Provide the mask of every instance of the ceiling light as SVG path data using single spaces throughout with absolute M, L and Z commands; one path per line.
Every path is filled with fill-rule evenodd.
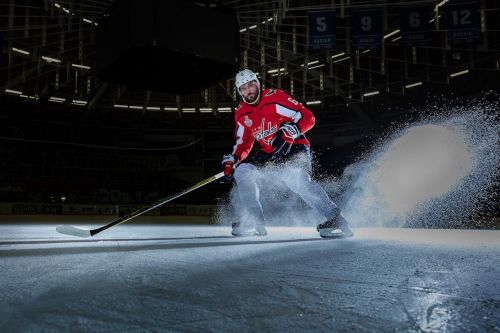
M 162 109 L 161 108 L 156 106 L 149 106 L 145 108 L 148 110 L 154 110 L 158 111 Z
M 331 59 L 333 59 L 344 55 L 345 53 L 346 52 L 342 52 L 337 54 L 332 56 Z
M 322 102 L 318 100 L 314 101 L 309 101 L 305 103 L 308 105 L 312 105 L 321 104 Z
M 379 94 L 379 91 L 371 91 L 373 92 L 368 92 L 363 94 L 364 98 L 365 97 L 371 96 Z
M 131 105 L 130 104 L 129 109 L 142 110 L 143 108 L 143 106 L 139 106 Z
M 253 25 L 247 28 L 249 29 L 249 30 L 257 28 L 257 25 Z
M 87 104 L 87 101 L 81 100 L 72 100 L 72 104 L 75 105 L 83 106 Z
M 313 65 L 319 63 L 319 62 L 317 59 L 316 61 L 308 62 L 309 63 L 306 65 L 310 66 L 308 65 Z M 305 65 L 306 64 L 301 64 L 301 67 L 304 67 Z
M 84 69 L 90 70 L 91 68 L 91 67 L 83 65 L 76 64 L 72 64 L 72 67 Z
M 340 62 L 345 60 L 350 59 L 350 56 L 347 57 L 333 61 L 333 63 L 335 63 Z
M 211 108 L 200 108 L 200 110 L 199 108 L 200 112 L 205 113 L 209 113 L 213 112 L 213 109 Z
M 126 109 L 130 107 L 127 105 L 114 104 L 114 107 L 117 108 L 122 108 Z
M 176 107 L 164 107 L 164 110 L 167 111 L 178 111 L 178 108 Z
M 58 59 L 45 56 L 42 56 L 41 58 L 46 61 L 50 63 L 50 62 L 61 63 L 61 60 Z
M 65 99 L 64 98 L 54 97 L 50 97 L 49 100 L 49 102 L 61 103 L 65 102 Z
M 411 84 L 406 85 L 405 88 L 411 88 L 419 86 L 423 84 L 423 82 L 419 81 L 420 82 L 416 82 Z
M 401 36 L 400 36 L 396 38 L 392 40 L 390 41 L 393 42 L 394 42 L 402 38 Z
M 267 73 L 272 74 L 272 73 L 283 72 L 285 71 L 285 68 L 281 68 L 279 69 L 274 69 L 267 71 Z
M 322 67 L 326 65 L 325 64 L 321 64 L 316 66 L 310 67 L 308 68 L 309 70 Z
M 217 109 L 219 113 L 220 112 L 222 113 L 225 112 L 231 112 L 231 108 L 229 107 L 221 107 Z
M 26 55 L 30 55 L 30 52 L 20 49 L 13 47 L 12 46 L 12 51 L 22 54 Z
M 20 91 L 8 89 L 5 89 L 5 93 L 10 94 L 16 95 L 20 95 L 23 93 Z
M 384 39 L 388 38 L 400 32 L 400 30 L 398 29 L 384 36 Z
M 438 7 L 439 7 L 447 3 L 448 1 L 449 0 L 444 0 L 440 2 L 437 6 Z
M 469 72 L 468 68 L 467 70 L 460 71 L 455 73 L 453 73 L 449 75 L 450 77 L 454 77 L 462 75 L 469 73 Z

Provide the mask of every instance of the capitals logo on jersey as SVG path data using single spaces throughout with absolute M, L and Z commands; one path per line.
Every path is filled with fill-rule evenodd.
M 254 138 L 257 140 L 262 140 L 267 143 L 269 144 L 269 140 L 266 140 L 266 138 L 273 135 L 278 130 L 278 126 L 276 125 L 272 126 L 271 121 L 267 122 L 267 129 L 264 128 L 265 124 L 265 118 L 262 118 L 261 126 L 259 127 L 257 131 L 254 132 Z

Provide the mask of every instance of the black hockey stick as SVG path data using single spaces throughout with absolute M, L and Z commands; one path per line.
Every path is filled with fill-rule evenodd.
M 215 175 L 204 180 L 199 182 L 191 187 L 180 192 L 159 200 L 150 205 L 133 212 L 107 224 L 101 227 L 94 229 L 89 230 L 77 228 L 69 225 L 61 225 L 56 227 L 56 231 L 60 233 L 73 236 L 84 237 L 84 238 L 93 236 L 103 231 L 116 225 L 120 224 L 145 213 L 163 205 L 190 192 L 214 181 L 224 176 L 224 171 Z

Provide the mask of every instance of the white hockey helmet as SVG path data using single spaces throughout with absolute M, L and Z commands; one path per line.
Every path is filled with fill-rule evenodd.
M 245 99 L 240 90 L 240 87 L 247 83 L 252 81 L 256 81 L 259 87 L 259 95 L 257 99 L 257 102 L 260 96 L 260 82 L 256 74 L 252 71 L 248 69 L 243 69 L 236 74 L 235 80 L 235 84 L 238 92 L 245 102 L 248 103 Z

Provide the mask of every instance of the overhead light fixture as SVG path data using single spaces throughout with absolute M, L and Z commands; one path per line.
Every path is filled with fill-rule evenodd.
M 419 86 L 423 84 L 423 82 L 419 81 L 420 82 L 416 82 L 411 84 L 406 85 L 405 88 L 411 88 Z
M 83 18 L 82 20 L 87 23 L 91 24 L 94 23 L 90 20 L 86 18 Z
M 20 49 L 13 47 L 12 46 L 12 51 L 18 53 L 26 55 L 30 55 L 30 52 Z
M 337 58 L 344 55 L 345 53 L 346 52 L 342 52 L 340 53 L 339 53 L 335 55 L 332 56 L 331 59 Z
M 271 17 L 270 19 L 269 17 L 267 21 L 270 22 L 274 19 Z
M 83 65 L 77 64 L 72 64 L 72 67 L 84 69 L 90 70 L 91 68 L 91 67 Z
M 212 113 L 213 111 L 213 109 L 211 108 L 201 108 L 199 109 L 201 113 Z
M 337 63 L 345 60 L 350 59 L 350 56 L 343 58 L 333 61 L 333 63 Z
M 371 91 L 373 92 L 368 92 L 363 94 L 364 97 L 370 97 L 368 96 L 378 95 L 379 93 L 379 91 Z
M 370 52 L 370 49 L 368 49 L 361 52 L 364 54 Z
M 308 105 L 314 105 L 321 104 L 322 102 L 318 100 L 314 101 L 309 101 L 305 103 Z
M 322 67 L 326 65 L 324 64 L 319 64 L 321 65 L 313 66 L 308 68 L 309 70 Z
M 64 7 L 62 8 L 65 13 L 69 14 L 70 13 L 69 10 Z
M 61 60 L 58 59 L 45 56 L 42 56 L 41 58 L 46 61 L 50 63 L 52 62 L 57 63 L 61 63 Z
M 56 3 L 54 3 L 54 6 L 58 8 L 60 8 L 60 4 Z
M 454 77 L 462 75 L 469 73 L 469 70 L 467 69 L 465 70 L 464 70 L 450 74 L 449 76 L 452 77 Z
M 428 22 L 431 23 L 435 21 L 435 18 L 433 18 Z M 438 15 L 438 20 L 441 16 L 442 15 Z
M 440 7 L 448 2 L 448 0 L 444 0 L 440 2 L 437 6 L 438 7 Z
M 182 112 L 185 113 L 195 113 L 196 111 L 196 109 L 194 108 L 182 108 Z
M 139 106 L 131 105 L 130 104 L 129 109 L 141 110 L 145 107 L 142 106 Z
M 62 103 L 66 101 L 66 99 L 65 98 L 55 97 L 49 97 L 49 101 L 51 102 Z
M 401 39 L 403 37 L 400 36 L 392 40 L 390 41 L 393 42 L 394 42 Z
M 231 108 L 229 107 L 221 107 L 217 109 L 219 113 L 220 112 L 222 113 L 227 112 L 231 112 Z
M 145 108 L 148 110 L 158 111 L 162 109 L 161 108 L 156 106 L 149 106 Z
M 260 23 L 262 24 L 266 24 L 266 21 L 265 20 Z
M 268 70 L 267 73 L 272 74 L 272 73 L 283 72 L 285 71 L 285 68 L 279 68 L 281 69 L 276 69 Z
M 10 94 L 16 95 L 20 95 L 23 93 L 20 91 L 9 89 L 5 89 L 5 93 Z
M 308 67 L 309 65 L 313 65 L 319 63 L 319 62 L 317 59 L 316 61 L 309 62 L 307 63 Z M 305 65 L 306 64 L 301 64 L 301 67 L 304 67 Z
M 257 28 L 257 25 L 253 25 L 247 28 L 249 29 L 249 30 Z
M 75 105 L 83 106 L 87 105 L 87 101 L 81 100 L 72 100 L 72 104 Z
M 176 107 L 164 107 L 164 110 L 167 111 L 178 111 L 178 108 Z
M 114 104 L 114 107 L 117 108 L 121 108 L 126 109 L 130 107 L 127 105 Z
M 384 39 L 386 39 L 400 32 L 400 30 L 398 29 L 384 36 Z
M 244 32 L 248 29 L 244 28 L 242 29 L 240 29 L 240 33 L 243 32 Z

